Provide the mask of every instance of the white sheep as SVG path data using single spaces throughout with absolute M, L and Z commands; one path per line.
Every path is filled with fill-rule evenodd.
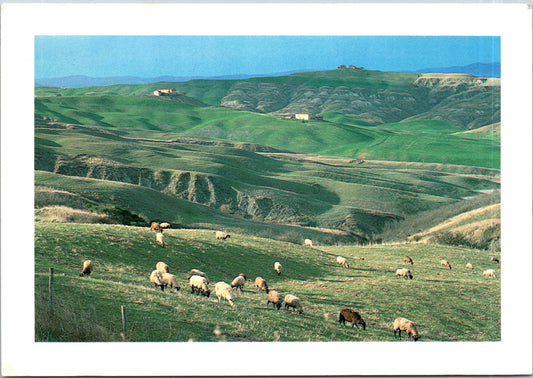
M 82 272 L 81 270 L 80 276 L 90 276 L 91 273 L 93 268 L 91 260 L 85 260 L 83 263 Z
M 272 303 L 275 308 L 276 306 L 278 310 L 280 309 L 282 304 L 283 300 L 280 293 L 275 290 L 271 290 L 268 294 L 267 299 L 267 307 L 269 303 Z
M 235 277 L 231 283 L 231 287 L 241 291 L 244 286 L 245 282 L 245 277 L 246 276 L 240 275 L 236 277 Z
M 209 297 L 210 295 L 210 290 L 208 287 L 208 283 L 206 278 L 198 275 L 194 275 L 189 278 L 189 284 L 191 288 L 191 293 L 194 293 L 203 295 Z
M 256 277 L 255 281 L 254 282 L 255 286 L 262 290 L 266 291 L 267 295 L 269 293 L 269 289 L 266 280 L 265 280 L 261 277 Z
M 231 306 L 234 306 L 234 292 L 231 286 L 228 284 L 222 281 L 215 283 L 215 293 L 217 297 L 219 302 L 221 298 L 225 299 L 229 302 Z
M 191 272 L 190 270 L 188 279 L 194 275 L 198 275 L 204 277 L 207 281 L 208 284 L 209 282 L 207 275 L 203 272 L 197 269 L 191 269 Z
M 220 239 L 225 240 L 225 239 L 230 238 L 231 235 L 223 232 L 221 231 L 216 231 L 215 234 L 216 239 Z
M 489 270 L 485 270 L 482 274 L 483 276 L 491 278 L 496 278 L 496 275 L 494 269 L 487 269 Z
M 165 245 L 163 233 L 162 231 L 158 231 L 156 234 L 156 242 L 162 247 L 166 246 Z
M 285 309 L 288 311 L 289 307 L 293 308 L 299 312 L 299 313 L 303 313 L 301 302 L 299 298 L 293 295 L 287 294 L 284 299 L 285 305 Z
M 167 264 L 161 261 L 156 264 L 156 270 L 157 270 L 162 273 L 169 273 L 169 268 Z
M 411 321 L 407 319 L 403 318 L 398 318 L 396 319 L 395 319 L 393 327 L 394 327 L 394 333 L 395 337 L 398 330 L 398 335 L 401 339 L 401 332 L 403 331 L 407 333 L 410 339 L 412 336 L 414 340 L 417 341 L 420 337 L 416 325 Z
M 411 270 L 406 268 L 402 268 L 397 270 L 395 276 L 399 277 L 402 276 L 405 278 L 407 278 L 412 279 L 413 277 Z
M 448 267 L 451 271 L 452 268 L 450 263 L 448 262 L 450 261 L 445 260 L 441 260 L 440 265 L 441 263 L 441 267 L 442 266 Z
M 278 273 L 276 274 L 280 275 L 282 271 L 282 267 L 281 263 L 277 262 L 275 262 L 274 265 L 274 270 Z
M 313 244 L 311 240 L 309 239 L 305 239 L 304 241 L 304 245 L 309 247 L 313 247 Z
M 160 223 L 160 228 L 164 229 L 171 228 L 170 224 L 166 222 Z
M 339 256 L 336 259 L 337 264 L 341 265 L 346 268 L 349 268 L 349 264 L 346 259 L 346 258 Z
M 164 286 L 169 286 L 172 288 L 176 288 L 176 292 L 180 290 L 180 286 L 176 279 L 175 275 L 168 273 L 162 273 L 162 278 L 161 280 Z
M 164 290 L 165 285 L 163 283 L 162 273 L 157 270 L 153 270 L 150 275 L 150 282 L 155 283 L 153 284 L 157 287 L 160 287 L 163 292 Z
M 473 269 L 473 265 L 471 263 L 467 263 L 466 266 L 466 268 Z

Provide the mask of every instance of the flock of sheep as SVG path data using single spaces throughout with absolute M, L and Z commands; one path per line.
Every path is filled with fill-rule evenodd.
M 255 277 L 254 286 L 267 293 L 267 307 L 270 303 L 279 310 L 284 303 L 286 310 L 293 309 L 299 313 L 304 313 L 300 298 L 288 293 L 284 298 L 278 291 L 269 289 L 267 282 L 261 277 Z M 246 281 L 245 273 L 240 273 L 229 284 L 223 281 L 215 283 L 214 290 L 219 302 L 225 299 L 231 306 L 235 306 L 235 291 L 242 291 Z M 156 265 L 149 277 L 150 282 L 163 291 L 168 287 L 180 290 L 180 285 L 175 275 L 171 273 L 168 265 L 160 261 Z M 197 269 L 191 269 L 188 275 L 188 285 L 191 289 L 192 294 L 210 297 L 211 291 L 209 287 L 210 283 L 205 273 Z M 400 317 L 394 320 L 393 327 L 394 335 L 400 337 L 402 331 L 415 341 L 419 339 L 420 335 L 414 322 L 404 318 Z M 339 324 L 345 325 L 346 322 L 352 323 L 352 328 L 361 325 L 364 331 L 367 325 L 358 311 L 350 308 L 343 308 L 339 314 Z M 160 223 L 153 222 L 149 228 L 156 231 L 156 241 L 160 246 L 164 247 L 163 231 L 171 226 L 167 223 Z M 83 264 L 80 276 L 90 276 L 93 266 L 91 260 L 86 260 Z M 413 279 L 412 269 L 402 268 L 396 271 L 396 277 L 401 277 Z M 349 268 L 349 263 L 345 257 L 339 256 L 335 259 L 337 264 L 347 269 Z M 497 278 L 494 269 L 483 270 L 482 276 L 490 278 Z M 230 238 L 230 234 L 219 231 L 215 231 L 215 238 L 222 240 Z M 280 276 L 283 270 L 281 263 L 276 261 L 273 266 L 275 272 Z M 441 260 L 440 265 L 451 270 L 452 266 L 448 260 Z M 413 259 L 408 256 L 404 256 L 404 263 L 414 265 Z M 304 246 L 313 247 L 311 239 L 305 239 Z M 473 269 L 472 263 L 467 263 L 466 268 Z M 492 257 L 491 261 L 499 263 L 497 258 Z

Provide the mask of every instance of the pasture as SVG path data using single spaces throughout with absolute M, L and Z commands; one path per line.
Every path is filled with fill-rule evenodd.
M 155 243 L 155 233 L 144 227 L 36 222 L 35 227 L 35 259 L 36 341 L 165 341 L 169 342 L 212 341 L 396 341 L 392 331 L 392 323 L 397 316 L 405 317 L 415 322 L 422 337 L 419 341 L 500 341 L 500 322 L 501 306 L 499 264 L 489 261 L 492 256 L 500 258 L 499 253 L 456 247 L 416 244 L 311 247 L 240 234 L 232 234 L 228 240 L 215 240 L 214 232 L 209 230 L 172 229 L 165 232 L 167 247 L 162 248 Z M 266 306 L 266 294 L 252 286 L 256 276 L 264 277 L 271 289 L 298 296 L 302 302 L 304 314 Z M 223 281 L 228 283 L 242 271 L 248 278 L 242 293 L 237 292 L 234 308 L 224 301 L 219 303 L 214 294 L 214 282 Z M 156 289 L 147 279 L 158 261 L 166 262 L 182 287 L 180 291 Z M 193 295 L 187 285 L 187 272 L 194 267 L 208 274 L 212 294 L 209 298 Z M 338 325 L 338 313 L 344 307 L 351 307 L 360 312 L 367 325 L 366 330 Z M 406 267 L 402 257 L 407 254 L 414 259 L 412 280 L 394 277 L 396 269 Z M 53 316 L 48 313 L 48 267 L 54 267 Z M 126 306 L 128 322 L 128 338 L 121 338 L 121 305 Z M 94 270 L 89 278 L 79 277 L 84 259 L 93 260 Z M 349 269 L 340 267 L 335 261 L 337 255 L 345 256 L 351 264 Z M 482 271 L 489 268 L 496 269 L 497 279 L 483 278 Z M 278 276 L 272 268 L 275 261 L 282 262 L 284 272 Z M 441 268 L 440 259 L 448 259 L 454 269 Z M 467 262 L 473 263 L 474 270 L 464 268 Z

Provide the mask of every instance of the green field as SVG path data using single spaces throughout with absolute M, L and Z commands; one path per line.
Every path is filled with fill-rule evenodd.
M 77 88 L 35 88 L 35 341 L 393 341 L 392 324 L 396 317 L 405 317 L 417 323 L 423 341 L 501 341 L 500 268 L 490 257 L 500 257 L 500 132 L 482 126 L 499 122 L 499 86 L 476 83 L 468 74 L 458 82 L 430 78 L 426 87 L 420 75 L 360 70 L 333 70 L 245 80 L 193 80 L 188 82 Z M 241 272 L 249 279 L 243 292 L 237 294 L 236 305 L 190 294 L 186 274 L 193 267 L 207 272 L 211 282 L 230 281 Z M 266 307 L 266 294 L 257 292 L 252 282 L 258 275 L 266 279 L 270 287 L 302 298 L 303 314 Z M 159 260 L 167 263 L 183 288 L 179 291 L 158 291 L 147 279 Z M 366 321 L 367 330 L 338 325 L 338 312 L 345 306 L 358 310 Z M 168 221 L 173 228 L 165 232 L 167 248 L 160 248 L 148 226 L 151 221 Z M 413 280 L 394 277 L 406 254 L 414 259 Z M 89 279 L 78 276 L 83 260 L 91 259 L 96 269 Z M 52 313 L 48 301 L 48 268 L 55 268 Z M 324 118 L 302 121 L 284 117 L 306 110 Z M 163 86 L 177 88 L 176 95 L 157 97 L 150 94 Z M 120 306 L 127 308 L 128 336 L 122 336 Z M 345 256 L 351 264 L 347 270 L 334 263 L 337 255 Z M 215 229 L 233 234 L 224 241 L 214 239 Z M 497 279 L 483 278 L 482 270 L 495 268 Z M 273 270 L 274 261 L 283 263 L 284 273 L 279 276 Z M 451 261 L 452 271 L 439 266 L 442 258 Z M 315 248 L 303 247 L 305 237 L 313 240 Z M 446 227 L 455 216 L 454 227 Z M 484 132 L 464 133 L 477 128 Z
M 146 228 L 105 225 L 62 224 L 38 222 L 35 229 L 36 341 L 121 341 L 121 305 L 126 307 L 128 323 L 128 340 L 133 341 L 340 341 L 393 341 L 392 323 L 396 317 L 402 316 L 415 321 L 422 336 L 421 341 L 500 341 L 500 281 L 498 264 L 490 262 L 490 257 L 500 255 L 485 251 L 430 245 L 384 245 L 365 247 L 309 247 L 238 234 L 224 241 L 215 240 L 213 232 L 202 230 L 171 230 L 166 233 L 167 247 L 161 248 L 155 242 L 154 234 Z M 208 298 L 192 295 L 186 284 L 186 273 L 193 267 L 207 272 L 210 282 L 229 281 L 242 272 L 251 280 L 260 275 L 283 294 L 294 294 L 301 298 L 304 314 L 266 307 L 266 294 L 257 292 L 252 282 L 247 282 L 243 293 L 237 294 L 235 308 L 213 296 Z M 181 290 L 160 292 L 149 282 L 148 277 L 158 261 L 165 261 L 181 283 Z M 338 325 L 338 312 L 344 307 L 351 307 L 359 311 L 367 324 L 367 330 Z M 412 280 L 394 277 L 395 270 L 404 267 L 403 257 L 407 253 L 415 260 Z M 54 267 L 54 317 L 48 315 L 48 270 Z M 95 268 L 90 278 L 78 277 L 84 259 L 92 259 Z M 334 262 L 337 255 L 345 256 L 351 263 L 350 269 L 343 269 Z M 480 272 L 488 268 L 496 269 L 498 279 L 483 278 Z M 273 270 L 273 261 L 280 261 L 285 269 L 279 277 Z M 451 262 L 453 270 L 441 268 L 438 262 L 444 258 Z M 472 272 L 464 267 L 469 261 L 475 266 Z
M 147 137 L 155 139 L 170 139 L 177 134 L 209 139 L 256 143 L 294 152 L 311 153 L 358 158 L 385 160 L 430 162 L 499 168 L 500 146 L 499 138 L 496 134 L 489 139 L 463 134 L 455 134 L 459 129 L 438 121 L 412 121 L 408 123 L 382 125 L 378 127 L 359 125 L 356 119 L 343 118 L 342 122 L 313 120 L 306 122 L 280 119 L 276 117 L 228 109 L 194 106 L 161 98 L 132 96 L 79 96 L 75 97 L 57 97 L 35 98 L 36 117 L 56 120 L 62 123 L 102 127 L 120 135 L 135 137 Z

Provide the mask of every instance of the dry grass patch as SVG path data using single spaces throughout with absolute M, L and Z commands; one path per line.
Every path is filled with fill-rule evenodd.
M 74 209 L 66 206 L 48 206 L 35 210 L 35 221 L 43 221 L 65 223 L 109 223 L 109 215 L 101 214 L 85 210 Z

